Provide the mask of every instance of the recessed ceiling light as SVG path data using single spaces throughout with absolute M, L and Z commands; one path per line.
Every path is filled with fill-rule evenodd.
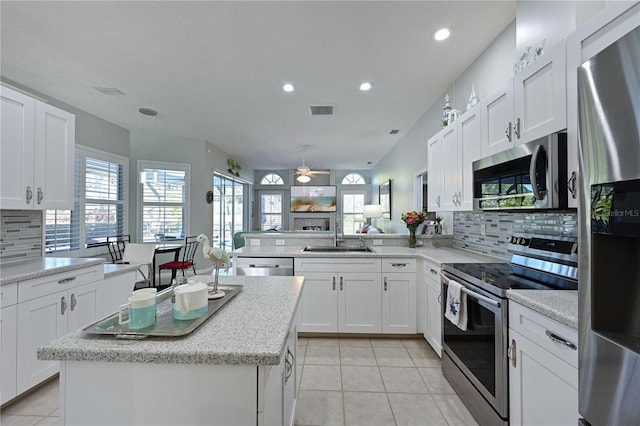
M 295 86 L 294 88 L 293 84 L 287 83 L 283 85 L 283 90 L 286 92 L 293 92 L 295 90 Z
M 361 82 L 359 89 L 362 91 L 367 91 L 371 89 L 372 87 L 371 83 L 367 82 L 363 82 L 362 84 Z
M 446 39 L 450 36 L 450 30 L 447 28 L 443 28 L 436 31 L 433 36 L 435 40 L 440 41 L 442 41 Z

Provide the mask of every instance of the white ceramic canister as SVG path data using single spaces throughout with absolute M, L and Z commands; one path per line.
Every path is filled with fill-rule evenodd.
M 175 303 L 173 307 L 173 315 L 175 319 L 182 320 L 195 319 L 205 314 L 208 309 L 208 288 L 207 284 L 199 282 L 194 282 L 178 286 L 174 289 Z

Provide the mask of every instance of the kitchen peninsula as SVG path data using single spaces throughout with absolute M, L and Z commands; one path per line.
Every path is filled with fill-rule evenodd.
M 88 335 L 79 330 L 52 342 L 38 351 L 38 359 L 61 360 L 61 416 L 64 424 L 83 424 L 172 425 L 179 424 L 206 425 L 290 424 L 295 405 L 296 369 L 296 314 L 304 277 L 244 277 L 220 277 L 220 284 L 243 284 L 243 291 L 193 333 L 183 338 L 160 338 L 150 337 L 140 340 L 122 340 L 109 336 Z M 207 276 L 197 276 L 201 279 L 211 279 Z

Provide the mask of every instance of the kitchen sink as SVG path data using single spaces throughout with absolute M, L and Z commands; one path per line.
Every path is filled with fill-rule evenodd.
M 364 253 L 373 253 L 374 251 L 368 247 L 344 247 L 310 246 L 306 246 L 301 252 L 308 252 L 331 253 L 347 253 L 351 252 Z

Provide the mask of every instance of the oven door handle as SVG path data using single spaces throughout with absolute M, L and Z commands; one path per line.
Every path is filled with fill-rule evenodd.
M 487 303 L 491 305 L 499 308 L 501 305 L 501 303 L 492 299 L 472 291 L 463 286 L 461 290 L 464 293 L 471 297 L 476 299 Z M 447 284 L 450 280 L 450 278 L 449 278 L 441 272 L 440 271 L 440 276 L 447 281 Z

